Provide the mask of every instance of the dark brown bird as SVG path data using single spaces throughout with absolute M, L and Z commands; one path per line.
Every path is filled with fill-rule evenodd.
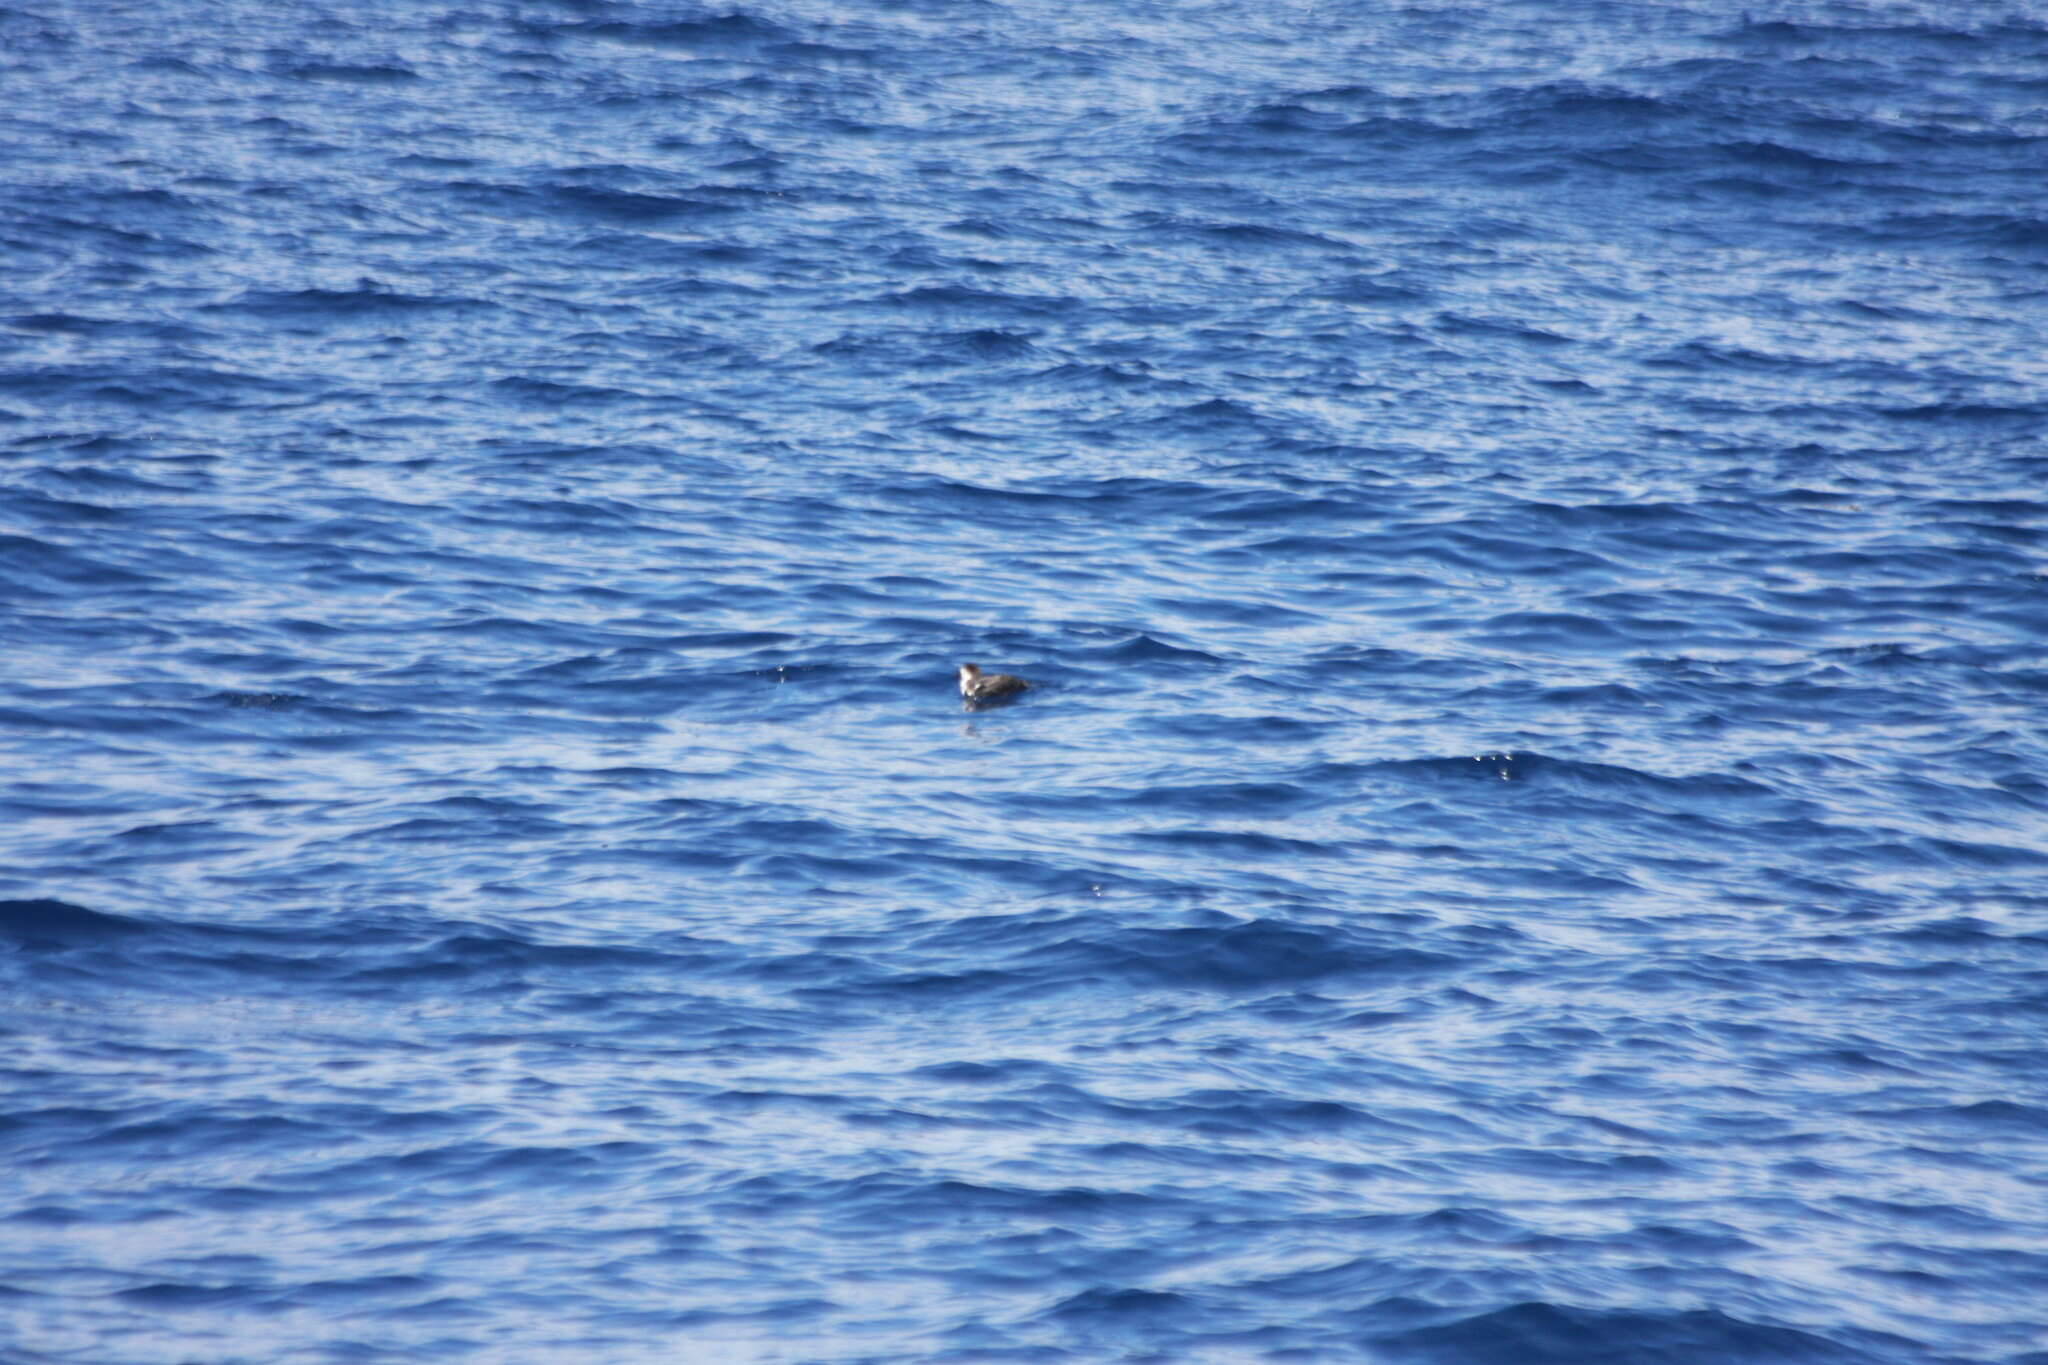
M 1013 675 L 997 673 L 984 673 L 976 663 L 964 663 L 959 668 L 960 691 L 969 706 L 973 706 L 1008 699 L 1028 689 L 1031 685 L 1023 679 Z

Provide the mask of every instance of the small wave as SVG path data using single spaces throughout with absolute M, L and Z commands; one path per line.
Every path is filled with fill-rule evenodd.
M 490 387 L 510 398 L 515 398 L 538 404 L 553 405 L 568 404 L 602 406 L 637 399 L 639 395 L 608 386 L 579 384 L 524 377 L 510 377 L 490 380 Z
M 470 181 L 448 181 L 421 191 L 458 200 L 466 206 L 515 218 L 534 218 L 568 223 L 647 227 L 732 214 L 739 210 L 739 205 L 706 195 L 663 194 L 587 185 L 523 185 Z
M 1761 783 L 1724 773 L 1707 773 L 1689 777 L 1672 778 L 1624 766 L 1552 758 L 1535 752 L 1502 752 L 1455 758 L 1426 758 L 1381 761 L 1364 765 L 1363 772 L 1429 781 L 1558 782 L 1617 794 L 1657 795 L 1668 799 L 1745 798 L 1772 795 L 1771 789 Z
M 51 334 L 119 338 L 153 339 L 169 342 L 197 340 L 201 334 L 193 329 L 162 321 L 95 317 L 59 311 L 14 316 L 8 320 L 6 325 L 25 331 Z
M 1169 664 L 1215 665 L 1224 662 L 1219 656 L 1197 649 L 1171 644 L 1146 633 L 1138 632 L 1112 643 L 1078 646 L 1073 651 L 1079 661 L 1092 665 Z
M 1900 420 L 1939 422 L 1963 422 L 1990 425 L 2023 424 L 2030 429 L 2037 427 L 2048 415 L 2048 404 L 2035 403 L 2006 405 L 2000 404 L 1936 403 L 1885 409 L 1883 415 Z M 2043 240 L 2048 243 L 2048 232 L 2044 232 Z
M 1210 990 L 1270 989 L 1333 978 L 1397 978 L 1438 971 L 1453 964 L 1453 958 L 1412 948 L 1369 945 L 1332 930 L 1258 920 L 1219 926 L 1120 929 L 1104 932 L 1082 924 L 1062 923 L 1041 927 L 1031 942 L 1019 944 L 1014 963 L 1035 978 L 1073 981 L 1104 980 Z
M 280 74 L 303 80 L 334 82 L 359 85 L 393 85 L 409 83 L 419 79 L 419 75 L 408 67 L 385 64 L 360 65 L 337 63 L 297 63 L 278 68 Z
M 224 979 L 251 994 L 321 990 L 386 998 L 393 987 L 407 982 L 499 988 L 508 981 L 565 984 L 594 974 L 616 980 L 621 972 L 703 969 L 718 950 L 686 935 L 664 934 L 659 941 L 625 947 L 519 936 L 478 925 L 422 923 L 401 917 L 334 927 L 279 928 L 274 926 L 143 919 L 102 913 L 57 900 L 0 901 L 0 940 L 39 955 L 103 946 L 120 951 L 104 970 L 105 981 L 130 987 L 144 978 L 163 991 L 216 991 Z M 448 820 L 440 832 L 443 838 L 458 825 Z
M 1234 222 L 1192 222 L 1155 215 L 1135 226 L 1134 235 L 1166 242 L 1188 242 L 1238 249 L 1307 249 L 1345 253 L 1351 249 L 1342 243 L 1318 234 L 1269 224 Z
M 396 317 L 447 312 L 456 313 L 495 311 L 497 306 L 487 301 L 437 296 L 420 296 L 388 291 L 368 281 L 350 290 L 309 289 L 296 291 L 248 291 L 229 303 L 209 305 L 201 311 L 213 313 L 232 313 L 268 318 L 325 318 Z
M 31 948 L 65 947 L 146 933 L 149 927 L 145 921 L 95 911 L 55 899 L 0 901 L 0 936 L 20 946 Z
M 1195 1300 L 1178 1293 L 1131 1288 L 1092 1288 L 1077 1293 L 1046 1310 L 1046 1318 L 1067 1322 L 1096 1323 L 1108 1322 L 1125 1323 L 1164 1316 L 1181 1316 L 1194 1306 Z
M 1432 291 L 1418 285 L 1393 280 L 1386 277 L 1358 276 L 1344 283 L 1319 291 L 1316 296 L 1331 301 L 1363 306 L 1394 306 L 1424 300 L 1430 297 Z
M 1490 336 L 1548 346 L 1564 346 L 1574 344 L 1574 339 L 1545 329 L 1507 319 L 1489 318 L 1452 312 L 1438 314 L 1433 325 L 1438 332 L 1448 335 Z
M 1871 1358 L 1861 1347 L 1883 1339 L 1863 1333 L 1864 1341 L 1853 1347 L 1793 1328 L 1751 1323 L 1708 1309 L 1666 1313 L 1586 1310 L 1541 1302 L 1527 1302 L 1379 1338 L 1373 1345 L 1396 1361 L 1465 1362 L 1469 1365 L 1585 1365 L 1589 1362 L 1680 1361 L 1742 1361 L 1765 1365 L 1865 1365 Z M 1884 1344 L 1894 1347 L 1906 1344 L 1892 1339 Z
M 889 309 L 923 313 L 982 312 L 1022 316 L 1049 316 L 1064 311 L 1070 301 L 1049 295 L 1015 294 L 956 285 L 926 285 L 878 296 L 873 302 Z
M 82 589 L 124 587 L 150 582 L 147 576 L 90 557 L 81 552 L 33 537 L 0 534 L 0 566 L 5 566 L 13 577 L 10 590 L 42 596 L 56 596 Z
M 978 329 L 964 332 L 945 334 L 935 339 L 941 349 L 951 351 L 972 359 L 1022 359 L 1038 352 L 1026 334 L 996 329 Z
M 663 23 L 602 22 L 560 25 L 547 30 L 548 36 L 591 39 L 654 50 L 679 52 L 753 50 L 767 44 L 791 42 L 796 36 L 792 31 L 769 20 L 742 13 L 731 13 L 697 20 L 681 20 Z
M 1190 386 L 1172 381 L 1162 381 L 1141 367 L 1128 368 L 1112 364 L 1085 364 L 1069 362 L 1029 375 L 1029 382 L 1042 387 L 1075 390 L 1099 389 L 1117 391 L 1141 389 L 1184 389 Z

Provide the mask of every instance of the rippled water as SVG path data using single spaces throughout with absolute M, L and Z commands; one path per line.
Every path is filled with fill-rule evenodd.
M 186 3 L 24 1 L 0 13 L 10 97 L 0 112 L 0 799 L 0 1350 L 10 1362 L 723 1361 L 2009 1362 L 2048 1363 L 2048 421 L 2048 22 L 2028 6 L 1897 3 L 1048 3 Z M 1016 705 L 965 714 L 951 675 L 969 658 L 1037 683 Z

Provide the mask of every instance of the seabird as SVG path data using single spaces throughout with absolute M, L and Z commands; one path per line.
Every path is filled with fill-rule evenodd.
M 984 673 L 976 663 L 964 663 L 959 668 L 960 693 L 970 707 L 1011 698 L 1027 689 L 1031 685 L 1017 676 L 998 673 Z

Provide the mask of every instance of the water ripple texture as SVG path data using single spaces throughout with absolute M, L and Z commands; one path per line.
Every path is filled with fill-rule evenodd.
M 27 1365 L 366 1365 L 370 1362 L 1378 1362 L 1383 1365 L 2044 1365 L 2048 1354 L 2048 34 L 2039 6 L 1923 0 L 1172 2 L 696 0 L 5 0 L 0 196 L 0 1357 Z M 954 672 L 967 660 L 1032 681 L 1009 705 L 964 711 Z

